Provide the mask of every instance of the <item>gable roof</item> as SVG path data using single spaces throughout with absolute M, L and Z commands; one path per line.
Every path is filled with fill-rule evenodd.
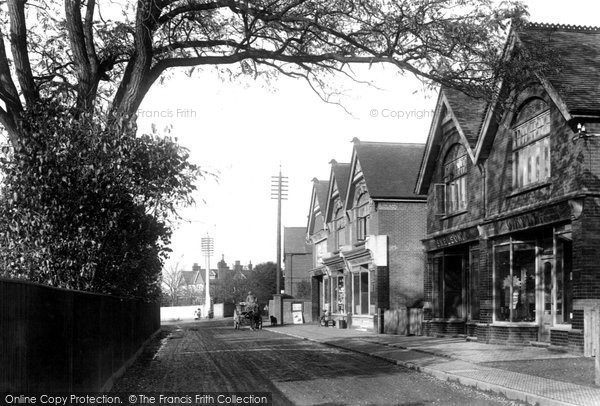
M 325 217 L 325 211 L 327 204 L 327 195 L 329 188 L 329 181 L 325 181 L 314 178 L 312 180 L 313 184 L 307 225 L 306 229 L 306 233 L 310 236 L 313 232 L 313 224 L 315 217 L 314 209 L 317 204 L 320 210 L 321 216 Z
M 350 163 L 339 163 L 333 159 L 330 162 L 331 168 L 327 199 L 325 215 L 325 222 L 331 221 L 330 217 L 333 209 L 332 203 L 332 197 L 334 193 L 334 189 L 336 186 L 342 202 L 345 202 L 348 182 L 348 179 L 350 175 Z
M 203 270 L 197 268 L 190 271 L 181 271 L 182 280 L 182 284 L 185 285 L 191 285 L 204 284 L 204 281 Z
M 557 66 L 545 72 L 543 77 L 538 75 L 539 81 L 567 121 L 579 115 L 600 115 L 600 94 L 597 90 L 597 85 L 600 81 L 600 71 L 597 66 L 600 55 L 600 28 L 592 27 L 534 23 L 527 23 L 512 28 L 505 45 L 504 58 L 511 58 L 515 44 L 526 51 L 538 52 L 542 49 L 557 56 Z M 434 167 L 441 135 L 438 127 L 443 119 L 441 112 L 444 107 L 450 110 L 458 130 L 465 138 L 467 151 L 474 164 L 483 158 L 496 132 L 498 124 L 494 118 L 496 109 L 500 106 L 497 100 L 486 102 L 472 98 L 456 90 L 442 88 L 439 95 L 415 189 L 416 193 L 425 193 Z M 502 86 L 501 77 L 498 86 Z
M 284 227 L 284 255 L 291 254 L 305 254 L 312 253 L 311 246 L 307 244 L 306 239 L 306 228 L 302 227 Z
M 462 132 L 465 138 L 471 147 L 474 147 L 477 142 L 480 130 L 483 122 L 484 114 L 487 104 L 485 100 L 481 99 L 477 99 L 467 95 L 457 90 L 449 88 L 444 88 L 442 92 L 448 102 L 446 106 L 457 125 L 457 129 Z
M 600 82 L 600 70 L 598 66 L 600 58 L 600 27 L 593 27 L 532 23 L 528 23 L 517 29 L 515 33 L 522 46 L 526 49 L 544 49 L 551 50 L 558 60 L 554 61 L 557 65 L 544 74 L 546 78 L 554 88 L 570 113 L 587 113 L 600 114 L 600 93 L 597 87 Z
M 354 146 L 352 165 L 353 171 L 358 163 L 362 171 L 363 175 L 370 197 L 375 200 L 380 199 L 423 199 L 424 197 L 414 193 L 414 186 L 417 176 L 425 145 L 412 143 L 364 142 L 355 137 L 353 140 Z M 353 179 L 349 179 L 348 188 L 351 184 Z

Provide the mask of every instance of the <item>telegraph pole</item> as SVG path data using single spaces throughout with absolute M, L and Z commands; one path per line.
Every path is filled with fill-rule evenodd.
M 210 293 L 210 282 L 209 284 L 210 276 L 210 258 L 214 251 L 214 242 L 213 238 L 209 237 L 208 232 L 206 236 L 201 238 L 201 251 L 205 258 L 205 264 L 206 268 L 205 277 L 205 308 L 206 316 L 208 317 L 210 313 L 211 304 Z
M 271 199 L 277 200 L 277 208 L 278 206 L 277 215 L 277 263 L 276 286 L 276 295 L 281 293 L 280 277 L 281 273 L 281 204 L 282 200 L 287 200 L 288 184 L 288 177 L 282 176 L 281 165 L 279 167 L 279 172 L 278 176 L 271 176 Z

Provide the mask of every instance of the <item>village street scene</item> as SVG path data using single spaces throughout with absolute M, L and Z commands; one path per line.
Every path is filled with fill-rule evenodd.
M 0 405 L 600 405 L 600 19 L 600 7 L 592 1 L 492 0 L 272 0 L 268 1 L 206 0 L 0 0 Z

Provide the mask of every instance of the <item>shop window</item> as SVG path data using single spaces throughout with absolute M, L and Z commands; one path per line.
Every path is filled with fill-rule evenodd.
M 371 270 L 369 274 L 369 296 L 370 314 L 374 314 L 376 310 L 376 285 L 375 281 L 376 281 L 375 275 L 376 275 L 374 270 Z
M 333 311 L 337 313 L 345 313 L 346 309 L 345 308 L 345 299 L 346 301 L 344 279 L 343 275 L 332 277 L 332 282 L 334 283 L 332 300 L 334 305 Z
M 494 247 L 494 304 L 496 321 L 523 322 L 537 322 L 544 326 L 556 324 L 570 324 L 572 317 L 572 245 L 570 224 L 553 229 L 545 229 L 528 233 L 529 241 L 511 239 Z
M 370 314 L 369 297 L 369 271 L 365 268 L 363 266 L 361 271 L 353 274 L 353 292 L 352 301 L 354 308 L 354 314 Z
M 556 321 L 559 324 L 570 324 L 572 317 L 572 241 L 571 232 L 557 234 L 556 241 L 557 252 L 556 255 Z
M 496 310 L 496 321 L 529 322 L 535 321 L 536 311 L 536 269 L 536 252 L 534 243 L 512 243 L 495 247 L 494 261 Z
M 513 170 L 513 186 L 518 189 L 537 183 L 543 182 L 550 178 L 551 174 L 550 133 L 551 129 L 550 120 L 550 112 L 546 103 L 539 99 L 535 99 L 521 108 L 517 116 L 516 123 L 514 127 Z
M 444 184 L 435 184 L 435 205 L 437 214 L 451 214 L 466 210 L 467 206 L 467 191 L 466 178 L 468 161 L 466 149 L 460 144 L 455 144 L 448 152 L 444 160 L 443 171 Z

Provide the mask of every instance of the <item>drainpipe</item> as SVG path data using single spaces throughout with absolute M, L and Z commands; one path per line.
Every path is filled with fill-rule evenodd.
M 486 168 L 484 163 L 480 163 L 482 164 L 478 164 L 481 174 L 482 181 L 481 184 L 482 198 L 482 202 L 483 218 L 487 218 L 487 200 L 488 198 L 486 180 Z

